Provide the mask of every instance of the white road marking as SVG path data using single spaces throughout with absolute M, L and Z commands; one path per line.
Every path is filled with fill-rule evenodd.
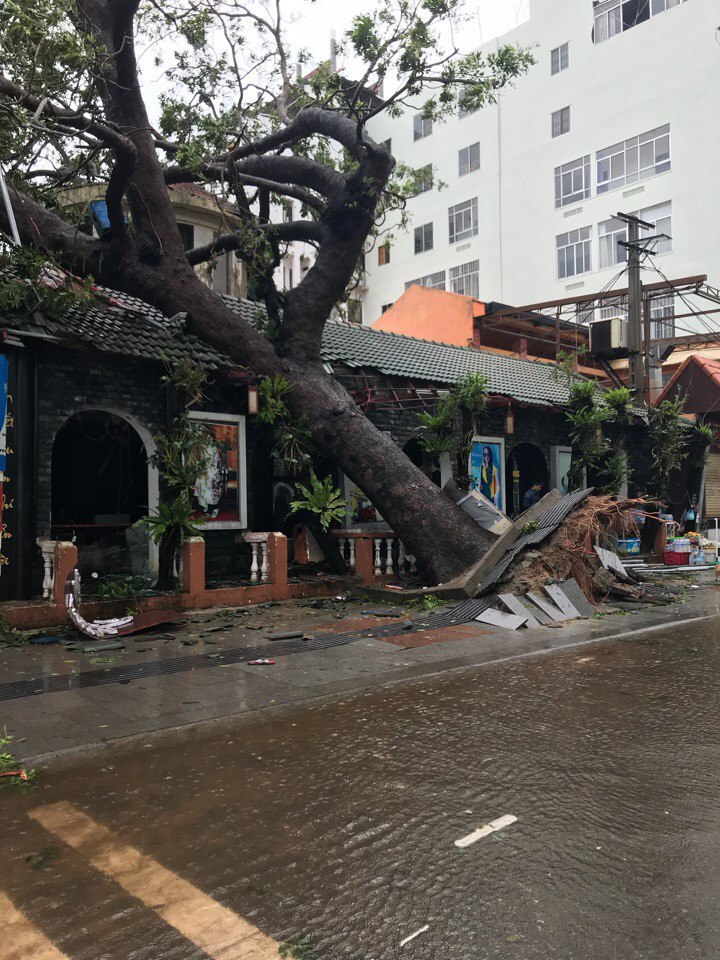
M 135 848 L 116 839 L 111 832 L 65 801 L 35 809 L 29 815 L 66 844 L 86 856 L 92 865 L 115 881 L 129 893 L 151 909 L 214 960 L 277 960 L 279 945 L 251 924 L 227 908 L 222 906 L 195 887 Z
M 479 840 L 512 824 L 517 821 L 517 817 L 510 815 L 505 815 L 478 829 L 460 840 L 455 841 L 455 846 L 459 848 L 464 848 L 473 844 Z
M 400 942 L 400 947 L 402 947 L 409 943 L 426 931 L 429 930 L 429 924 L 427 924 Z
M 24 914 L 17 909 L 8 897 L 0 892 L 0 927 L 3 941 L 2 954 L 3 960 L 68 960 L 67 955 L 59 951 L 27 918 Z

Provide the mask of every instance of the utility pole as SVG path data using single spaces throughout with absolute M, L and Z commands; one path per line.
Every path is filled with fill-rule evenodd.
M 646 222 L 633 215 L 618 213 L 615 217 L 627 224 L 628 230 L 628 240 L 618 242 L 628 250 L 628 387 L 634 391 L 636 404 L 645 403 L 645 377 L 644 350 L 648 349 L 650 343 L 643 344 L 649 333 L 649 329 L 643 337 L 643 291 L 640 271 L 642 255 L 652 252 L 652 244 L 662 237 L 655 235 L 640 238 L 640 230 L 655 232 L 655 224 Z

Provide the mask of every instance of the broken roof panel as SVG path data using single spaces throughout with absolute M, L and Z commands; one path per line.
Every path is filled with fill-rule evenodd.
M 486 378 L 488 393 L 509 397 L 523 403 L 542 406 L 564 406 L 568 400 L 567 384 L 555 375 L 555 368 L 546 364 L 499 356 L 474 349 L 446 345 L 331 319 L 325 326 L 322 344 L 322 359 L 327 363 L 374 370 L 385 375 L 451 387 L 466 373 L 477 373 Z M 210 369 L 234 366 L 231 360 L 185 330 L 181 319 L 168 318 L 155 307 L 127 294 L 98 286 L 96 302 L 88 306 L 71 307 L 61 318 L 52 320 L 37 313 L 31 316 L 10 313 L 0 316 L 0 326 L 31 335 L 45 335 L 61 340 L 79 341 L 100 351 L 143 359 L 176 362 L 182 359 L 195 359 Z M 225 296 L 225 303 L 240 317 L 257 327 L 266 318 L 263 304 Z

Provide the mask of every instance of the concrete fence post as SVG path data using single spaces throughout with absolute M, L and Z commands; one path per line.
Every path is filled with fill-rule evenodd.
M 268 533 L 268 581 L 273 587 L 273 596 L 278 599 L 283 599 L 287 596 L 288 576 L 288 549 L 286 536 L 280 533 Z
M 65 603 L 64 590 L 67 577 L 78 562 L 78 551 L 76 545 L 70 542 L 56 541 L 54 545 L 54 560 L 53 567 L 54 571 L 53 594 L 52 594 L 55 605 L 62 608 L 64 618 Z
M 205 593 L 205 542 L 203 537 L 192 537 L 185 541 L 181 546 L 182 562 L 182 591 L 193 597 L 198 597 Z
M 364 583 L 373 583 L 374 576 L 373 538 L 371 535 L 366 537 L 355 537 L 355 575 Z

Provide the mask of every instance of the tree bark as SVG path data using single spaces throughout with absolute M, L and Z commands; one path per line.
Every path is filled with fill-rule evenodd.
M 187 311 L 189 330 L 239 364 L 268 376 L 282 374 L 294 387 L 289 401 L 294 413 L 307 415 L 314 442 L 369 497 L 429 578 L 439 582 L 454 578 L 483 555 L 494 538 L 473 521 L 460 509 L 406 456 L 393 440 L 370 423 L 341 385 L 323 369 L 322 362 L 296 356 L 293 351 L 282 357 L 267 339 L 241 322 L 188 268 L 168 277 L 165 271 L 138 266 L 115 279 L 118 284 L 153 303 L 169 315 Z

